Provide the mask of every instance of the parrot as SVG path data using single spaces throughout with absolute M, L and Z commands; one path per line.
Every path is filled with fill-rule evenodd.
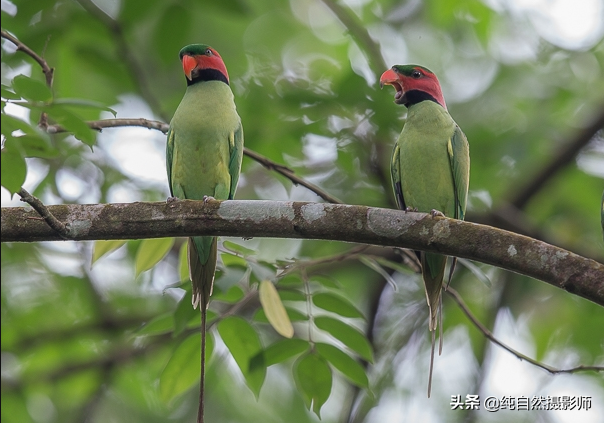
M 229 200 L 234 198 L 240 174 L 244 140 L 241 120 L 236 108 L 227 70 L 222 58 L 216 50 L 205 44 L 191 44 L 181 49 L 179 54 L 187 84 L 185 93 L 171 120 L 167 134 L 166 165 L 171 198 L 208 201 L 208 199 Z M 198 422 L 203 422 L 203 404 L 205 364 L 205 337 L 207 309 L 212 291 L 217 258 L 217 237 L 204 236 L 188 238 L 188 262 L 189 274 L 192 284 L 192 308 L 199 306 L 201 313 L 201 372 Z
M 391 85 L 395 90 L 394 103 L 403 105 L 408 109 L 406 122 L 394 146 L 391 163 L 391 176 L 397 206 L 403 210 L 431 213 L 433 217 L 438 215 L 463 220 L 465 216 L 469 183 L 470 162 L 468 141 L 464 133 L 449 114 L 439 82 L 435 74 L 425 67 L 417 65 L 395 65 L 381 75 L 380 86 Z M 416 252 L 421 265 L 422 275 L 429 312 L 429 329 L 432 339 L 431 355 L 428 388 L 428 396 L 430 398 L 435 344 L 435 330 L 440 322 L 439 347 L 439 355 L 442 351 L 442 291 L 448 257 L 437 253 Z M 448 278 L 450 282 L 456 261 L 453 257 Z

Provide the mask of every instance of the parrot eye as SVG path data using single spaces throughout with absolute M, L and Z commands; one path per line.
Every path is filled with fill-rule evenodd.
M 213 54 L 211 49 L 207 48 L 209 49 L 206 49 L 205 53 L 207 56 L 211 56 Z
M 414 79 L 418 79 L 422 76 L 421 72 L 417 71 L 419 70 L 414 70 L 411 75 Z

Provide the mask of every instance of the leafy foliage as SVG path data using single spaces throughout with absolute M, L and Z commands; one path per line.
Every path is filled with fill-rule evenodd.
M 394 64 L 421 63 L 439 74 L 450 111 L 469 138 L 472 156 L 468 219 L 501 224 L 501 214 L 531 234 L 587 256 L 604 260 L 600 215 L 602 188 L 602 132 L 512 215 L 504 208 L 535 174 L 599 112 L 604 94 L 604 47 L 601 24 L 578 41 L 549 16 L 552 32 L 534 20 L 535 13 L 494 2 L 439 0 L 400 3 L 384 0 L 359 2 L 309 1 L 221 2 L 17 0 L 3 3 L 2 26 L 54 67 L 53 86 L 49 88 L 37 62 L 2 39 L 2 205 L 22 205 L 11 196 L 23 186 L 46 203 L 164 201 L 168 194 L 163 157 L 165 135 L 143 128 L 91 130 L 86 121 L 111 118 L 146 118 L 168 122 L 186 86 L 176 55 L 185 43 L 208 42 L 220 52 L 227 65 L 249 148 L 285 166 L 346 203 L 393 207 L 388 166 L 392 143 L 404 122 L 404 108 L 392 104 L 392 92 L 378 90 L 379 73 Z M 516 360 L 504 363 L 456 305 L 444 298 L 444 354 L 436 360 L 433 399 L 425 400 L 429 347 L 424 292 L 408 256 L 388 249 L 363 249 L 322 241 L 223 239 L 208 320 L 207 413 L 211 421 L 326 421 L 374 422 L 400 411 L 400 420 L 497 421 L 496 413 L 479 412 L 474 416 L 448 409 L 450 394 L 535 395 L 592 395 L 594 410 L 604 392 L 602 378 L 585 373 L 557 379 Z M 195 412 L 199 371 L 199 311 L 192 309 L 184 240 L 164 239 L 125 242 L 2 244 L 2 422 L 133 421 L 191 421 Z M 603 363 L 601 333 L 604 319 L 602 308 L 535 281 L 466 260 L 457 270 L 452 283 L 477 317 L 503 341 L 556 367 Z M 245 158 L 237 198 L 321 201 L 317 195 Z M 506 375 L 533 381 L 518 388 Z M 518 421 L 532 421 L 535 414 L 517 412 Z

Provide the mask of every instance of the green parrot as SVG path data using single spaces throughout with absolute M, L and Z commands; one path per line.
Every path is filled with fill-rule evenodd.
M 166 162 L 171 195 L 180 199 L 204 200 L 210 197 L 221 200 L 233 199 L 238 182 L 243 152 L 243 132 L 240 117 L 237 113 L 226 67 L 219 53 L 208 45 L 194 44 L 184 47 L 179 53 L 187 83 L 186 91 L 171 121 L 167 137 Z M 201 377 L 198 422 L 203 422 L 203 395 L 204 389 L 206 312 L 212 291 L 217 257 L 217 237 L 191 237 L 188 242 L 188 257 L 189 273 L 192 284 L 192 302 L 194 309 L 199 305 L 202 317 L 201 332 L 202 351 L 201 356 Z
M 463 220 L 465 216 L 469 179 L 470 158 L 468 142 L 465 135 L 447 111 L 446 104 L 436 75 L 424 67 L 415 65 L 395 65 L 381 75 L 380 85 L 392 85 L 395 89 L 395 103 L 405 105 L 408 111 L 405 125 L 394 147 L 391 165 L 391 174 L 397 205 L 402 209 L 409 211 L 430 212 L 433 216 L 440 215 Z M 447 257 L 439 254 L 422 252 L 416 252 L 421 264 L 426 297 L 429 309 L 429 329 L 432 335 L 432 346 L 429 376 L 428 397 L 430 396 L 434 357 L 435 331 L 438 325 L 440 316 L 440 338 L 439 355 L 442 350 L 442 293 Z M 450 279 L 456 262 L 455 258 L 451 262 Z

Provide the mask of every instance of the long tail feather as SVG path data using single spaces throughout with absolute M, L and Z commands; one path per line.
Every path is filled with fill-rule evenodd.
M 435 331 L 431 331 L 431 354 L 430 361 L 429 374 L 428 392 L 427 394 L 429 399 L 431 395 L 432 379 L 434 361 L 435 345 Z
M 206 347 L 206 325 L 207 309 L 210 297 L 212 293 L 217 256 L 217 238 L 204 239 L 199 238 L 189 238 L 188 249 L 188 255 L 189 271 L 192 284 L 192 304 L 195 309 L 199 304 L 201 315 L 201 367 L 200 384 L 199 403 L 197 423 L 203 423 L 204 419 L 204 402 Z M 209 251 L 200 251 L 201 246 L 208 243 L 209 240 Z M 204 257 L 206 257 L 205 263 L 201 263 Z
M 434 361 L 436 329 L 439 327 L 439 356 L 442 352 L 442 291 L 444 279 L 447 257 L 437 254 L 421 252 L 420 258 L 426 298 L 429 309 L 429 330 L 431 334 L 431 353 L 428 388 L 428 397 L 430 397 L 432 384 L 432 378 Z

